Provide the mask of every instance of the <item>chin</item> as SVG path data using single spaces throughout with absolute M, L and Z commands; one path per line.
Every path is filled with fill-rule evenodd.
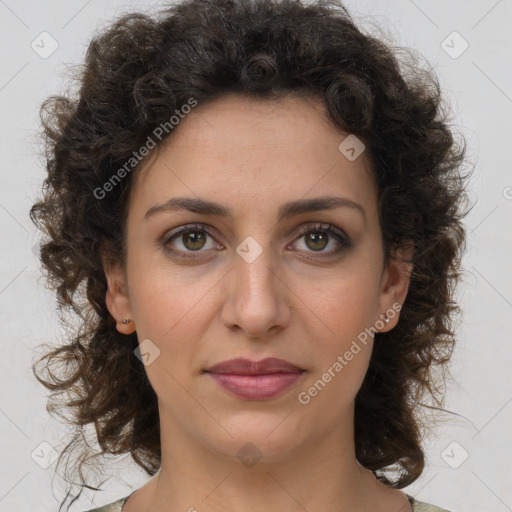
M 293 420 L 283 412 L 271 415 L 267 413 L 263 416 L 257 417 L 258 413 L 252 412 L 239 416 L 231 421 L 221 421 L 222 425 L 231 436 L 226 435 L 219 439 L 210 441 L 210 446 L 221 455 L 234 462 L 241 462 L 248 467 L 252 467 L 251 464 L 274 463 L 283 461 L 290 457 L 301 448 L 306 439 L 304 435 L 307 430 L 303 428 L 299 431 L 296 424 L 297 418 Z

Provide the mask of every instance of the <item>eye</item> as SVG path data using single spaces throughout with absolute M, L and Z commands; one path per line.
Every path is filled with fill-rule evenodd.
M 205 252 L 201 249 L 221 249 L 222 245 L 213 242 L 208 248 L 207 239 L 210 238 L 215 239 L 213 233 L 205 225 L 199 224 L 190 224 L 182 227 L 165 236 L 162 242 L 163 248 L 174 256 L 181 258 L 194 258 L 198 257 L 194 253 Z M 321 257 L 334 255 L 352 246 L 350 239 L 344 232 L 329 224 L 317 224 L 302 227 L 299 232 L 299 239 L 304 237 L 304 244 L 305 249 L 298 249 L 307 252 L 319 253 Z M 334 245 L 339 247 L 328 251 L 323 250 L 333 241 Z
M 200 252 L 205 247 L 207 238 L 213 238 L 213 234 L 204 225 L 198 224 L 190 224 L 171 232 L 170 234 L 164 237 L 163 244 L 165 249 L 178 257 L 191 258 L 197 257 L 193 254 L 188 254 L 186 253 Z M 180 248 L 176 249 L 171 247 L 176 244 L 171 242 L 176 238 L 179 246 L 180 244 L 184 249 Z M 217 247 L 221 247 L 218 243 Z
M 321 257 L 327 256 L 331 256 L 351 247 L 352 244 L 349 237 L 342 231 L 329 224 L 319 224 L 311 226 L 304 226 L 299 232 L 299 239 L 304 238 L 304 245 L 306 248 L 305 252 L 312 252 L 321 253 Z M 331 241 L 334 246 L 338 245 L 337 249 L 325 251 L 324 249 L 328 246 Z

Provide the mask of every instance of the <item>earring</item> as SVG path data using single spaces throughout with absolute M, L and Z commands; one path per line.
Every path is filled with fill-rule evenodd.
M 389 326 L 390 321 L 386 314 L 380 314 L 380 318 L 384 320 L 387 326 L 388 324 Z
M 125 325 L 130 323 L 133 320 L 129 319 L 123 319 L 122 322 L 122 324 L 126 324 Z

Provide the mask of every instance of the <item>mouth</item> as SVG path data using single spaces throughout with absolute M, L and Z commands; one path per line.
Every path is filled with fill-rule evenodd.
M 222 362 L 215 365 L 205 371 L 209 373 L 221 374 L 252 375 L 266 375 L 278 373 L 297 373 L 305 370 L 285 360 L 276 358 L 267 358 L 260 361 L 253 361 L 242 358 L 238 358 Z
M 239 398 L 256 401 L 270 399 L 283 393 L 297 383 L 306 371 L 287 361 L 275 358 L 269 358 L 256 362 L 239 358 L 216 364 L 204 372 L 209 374 L 222 389 Z

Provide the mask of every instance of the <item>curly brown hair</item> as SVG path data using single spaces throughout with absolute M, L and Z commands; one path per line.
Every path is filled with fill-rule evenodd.
M 443 405 L 442 385 L 455 340 L 455 319 L 460 309 L 452 298 L 461 274 L 460 260 L 465 246 L 464 214 L 466 176 L 461 171 L 465 158 L 465 143 L 457 144 L 448 123 L 449 115 L 434 71 L 419 67 L 414 53 L 407 50 L 399 60 L 394 49 L 380 39 L 361 32 L 339 0 L 305 3 L 298 0 L 182 0 L 153 16 L 137 13 L 123 15 L 92 39 L 78 77 L 79 94 L 49 97 L 40 108 L 47 175 L 41 196 L 30 210 L 31 219 L 46 236 L 39 255 L 50 287 L 55 288 L 62 322 L 69 310 L 80 318 L 69 341 L 48 351 L 32 366 L 37 379 L 51 391 L 47 411 L 72 410 L 73 439 L 61 453 L 76 454 L 80 488 L 71 505 L 88 485 L 81 468 L 99 455 L 128 453 L 150 476 L 158 472 L 161 457 L 158 400 L 148 380 L 142 362 L 133 354 L 138 345 L 137 335 L 120 335 L 105 303 L 107 284 L 101 256 L 124 263 L 127 200 L 133 176 L 144 161 L 99 199 L 96 194 L 146 141 L 151 132 L 191 98 L 202 104 L 234 91 L 255 98 L 277 98 L 294 94 L 321 98 L 335 127 L 363 139 L 373 164 L 384 250 L 388 262 L 394 250 L 407 242 L 414 244 L 413 267 L 408 294 L 397 326 L 392 331 L 376 334 L 370 365 L 355 402 L 355 444 L 357 461 L 389 486 L 401 489 L 416 480 L 425 468 L 419 407 L 428 401 L 436 407 Z M 94 424 L 101 452 L 95 452 L 84 438 L 84 426 Z M 174 134 L 169 130 L 156 147 Z

